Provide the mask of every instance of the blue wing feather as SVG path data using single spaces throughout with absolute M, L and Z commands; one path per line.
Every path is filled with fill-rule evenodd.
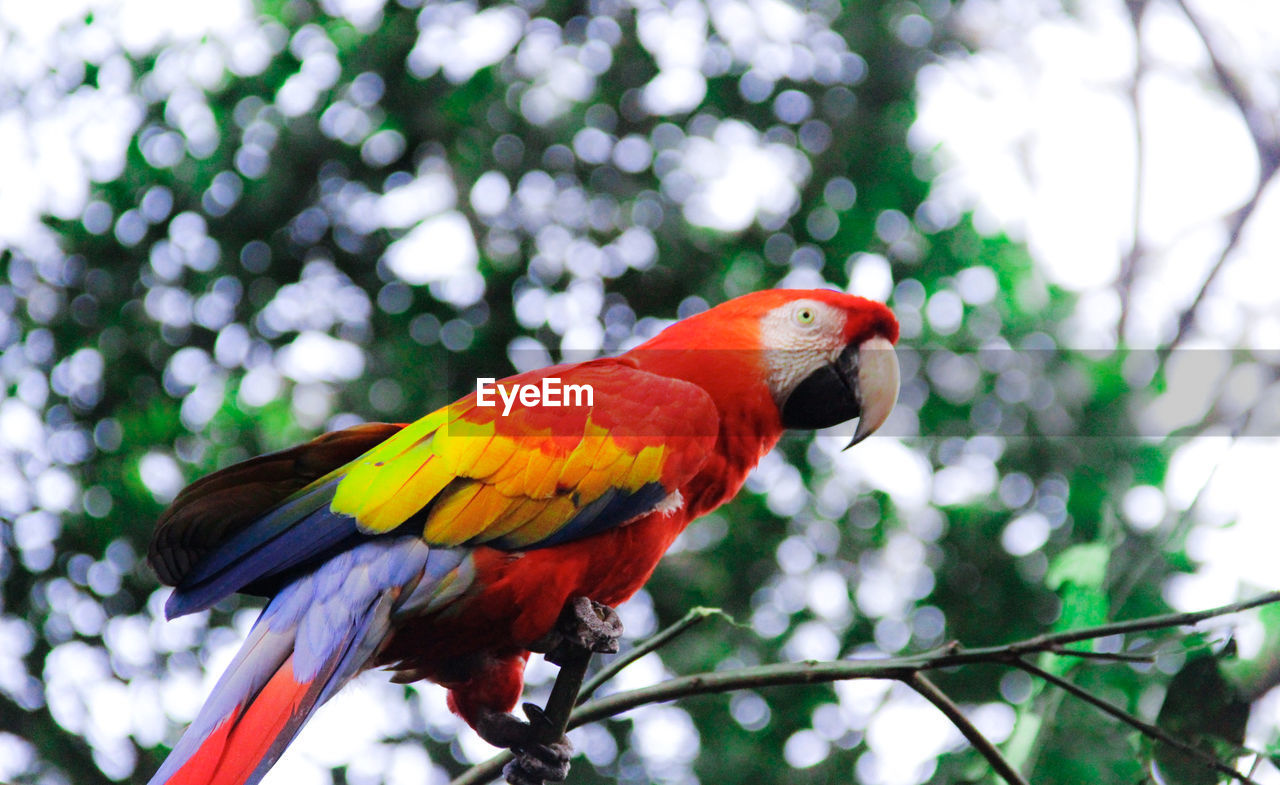
M 273 510 L 238 533 L 193 567 L 176 588 L 166 604 L 166 617 L 172 618 L 208 608 L 223 598 L 253 583 L 286 573 L 321 556 L 346 548 L 370 537 L 359 531 L 353 518 L 330 511 L 328 506 L 338 481 L 336 479 L 308 491 Z

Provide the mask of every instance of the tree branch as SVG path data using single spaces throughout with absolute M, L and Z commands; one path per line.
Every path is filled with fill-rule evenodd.
M 541 729 L 540 743 L 551 744 L 565 735 L 572 710 L 577 700 L 592 654 L 591 650 L 573 650 L 560 661 L 560 669 L 544 708 L 532 703 L 525 703 L 523 708 L 531 724 Z
M 871 660 L 810 661 L 757 666 L 727 671 L 709 672 L 674 678 L 648 687 L 617 693 L 585 703 L 574 710 L 567 724 L 569 729 L 618 715 L 638 707 L 692 696 L 787 685 L 819 684 L 852 679 L 893 679 L 915 686 L 912 680 L 919 673 L 966 664 L 1002 664 L 1026 668 L 1025 655 L 1043 652 L 1073 654 L 1080 652 L 1058 651 L 1066 644 L 1114 635 L 1193 625 L 1209 619 L 1243 611 L 1280 601 L 1280 592 L 1271 592 L 1254 598 L 1202 611 L 1168 614 L 1107 624 L 1078 630 L 1047 634 L 1000 646 L 965 649 L 955 643 L 933 651 L 902 657 Z M 454 780 L 450 785 L 478 785 L 496 776 L 510 756 L 504 752 L 476 766 Z M 1145 732 L 1143 725 L 1129 723 L 1137 730 Z M 665 638 L 664 643 L 676 638 L 674 634 Z
M 994 651 L 1008 649 L 1020 654 L 1050 650 L 1053 646 L 1114 635 L 1180 626 L 1191 626 L 1208 619 L 1243 611 L 1280 601 L 1280 591 L 1263 594 L 1254 598 L 1202 611 L 1173 613 L 1107 624 L 1080 630 L 1042 635 L 1003 647 L 995 647 Z M 969 650 L 974 653 L 984 650 Z
M 916 672 L 903 681 L 936 706 L 966 738 L 969 742 L 988 762 L 997 773 L 1010 785 L 1030 785 L 1003 755 L 996 746 L 991 743 L 961 711 L 958 706 L 930 680 L 920 672 Z
M 510 751 L 504 750 L 498 754 L 470 768 L 457 777 L 450 781 L 449 785 L 479 785 L 490 782 L 500 775 L 504 766 L 515 758 Z
M 1247 203 L 1233 213 L 1229 221 L 1229 237 L 1191 302 L 1178 317 L 1176 331 L 1170 342 L 1158 351 L 1158 368 L 1162 370 L 1171 354 L 1187 336 L 1195 322 L 1198 311 L 1212 286 L 1239 244 L 1243 228 L 1255 211 L 1263 193 L 1277 170 L 1273 169 L 1269 172 L 1260 172 L 1259 182 Z

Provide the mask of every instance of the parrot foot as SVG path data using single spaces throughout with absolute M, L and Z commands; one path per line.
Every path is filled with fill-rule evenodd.
M 569 771 L 573 748 L 567 737 L 562 736 L 559 740 L 548 744 L 536 744 L 525 747 L 515 747 L 511 751 L 515 758 L 502 769 L 508 785 L 542 785 L 546 782 L 562 782 L 566 780 Z
M 508 748 L 515 758 L 503 769 L 506 780 L 510 785 L 542 785 L 546 782 L 563 782 L 567 777 L 574 748 L 564 734 L 557 739 L 548 740 L 556 731 L 552 721 L 541 708 L 531 703 L 524 703 L 523 708 L 530 721 L 522 721 L 512 714 L 494 711 L 483 714 L 476 726 L 477 732 L 490 744 Z
M 563 609 L 554 629 L 539 642 L 544 646 L 545 660 L 561 666 L 591 653 L 616 653 L 619 649 L 619 640 L 623 631 L 620 618 L 613 608 L 580 595 L 570 600 Z
M 531 703 L 523 704 L 528 723 L 507 712 L 490 711 L 482 714 L 474 727 L 480 736 L 493 745 L 508 748 L 515 757 L 503 770 L 509 785 L 542 785 L 546 782 L 563 782 L 567 776 L 573 749 L 564 733 L 592 653 L 616 653 L 623 628 L 620 619 L 612 608 L 585 597 L 575 597 L 565 605 L 553 629 L 539 640 L 530 645 L 530 650 L 545 652 L 545 659 L 561 668 L 545 709 Z
M 494 711 L 484 711 L 475 724 L 475 729 L 482 739 L 495 746 L 511 749 L 526 746 L 534 742 L 536 732 L 531 723 L 523 721 L 510 713 Z

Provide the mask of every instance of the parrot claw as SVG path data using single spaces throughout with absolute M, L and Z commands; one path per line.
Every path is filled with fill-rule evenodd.
M 530 744 L 534 737 L 532 723 L 526 722 L 509 713 L 494 711 L 487 711 L 480 716 L 475 726 L 477 733 L 487 742 L 495 746 L 512 749 Z
M 545 737 L 554 730 L 554 723 L 542 707 L 530 702 L 524 702 L 521 707 L 528 718 L 529 736 L 531 740 Z
M 490 712 L 482 715 L 476 727 L 477 732 L 489 743 L 509 749 L 515 758 L 503 769 L 506 780 L 510 785 L 543 785 L 547 782 L 563 782 L 567 777 L 574 748 L 564 734 L 552 741 L 543 740 L 556 732 L 551 719 L 542 708 L 530 703 L 524 703 L 523 708 L 530 721 L 525 722 L 511 714 L 503 712 Z
M 542 785 L 546 782 L 563 782 L 567 777 L 570 766 L 569 762 L 573 752 L 573 747 L 566 737 L 562 736 L 559 740 L 548 744 L 536 744 L 512 749 L 515 758 L 504 767 L 504 775 L 509 785 Z
M 566 603 L 553 629 L 528 647 L 533 651 L 543 651 L 547 661 L 560 666 L 561 670 L 545 708 L 529 703 L 522 704 L 528 723 L 508 713 L 492 711 L 482 714 L 474 727 L 483 739 L 492 744 L 510 749 L 515 758 L 503 769 L 509 785 L 543 785 L 547 782 L 563 782 L 567 776 L 573 747 L 563 734 L 592 653 L 616 653 L 622 632 L 621 620 L 611 607 L 580 596 Z
M 616 653 L 619 649 L 619 642 L 622 632 L 621 620 L 613 608 L 579 595 L 566 604 L 554 629 L 542 642 L 548 644 L 545 657 L 547 661 L 561 666 L 585 653 Z

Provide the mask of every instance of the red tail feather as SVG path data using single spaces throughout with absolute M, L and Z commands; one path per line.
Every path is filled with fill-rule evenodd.
M 263 771 L 276 760 L 288 740 L 296 733 L 297 723 L 289 722 L 306 709 L 307 695 L 311 682 L 300 683 L 295 680 L 291 655 L 276 672 L 255 698 L 246 706 L 239 706 L 230 718 L 218 726 L 165 785 L 243 785 L 257 772 Z M 283 732 L 287 738 L 279 738 Z

